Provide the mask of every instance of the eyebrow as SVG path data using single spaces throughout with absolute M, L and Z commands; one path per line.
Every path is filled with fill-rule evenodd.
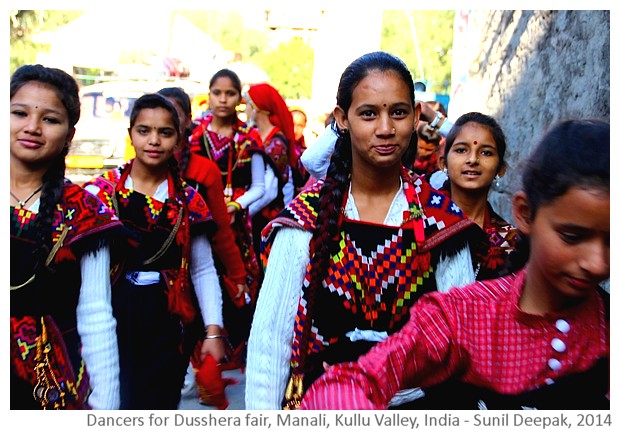
M 381 107 L 385 104 L 382 103 L 378 104 L 370 104 L 366 103 L 359 105 L 356 109 L 356 110 L 363 109 L 371 109 L 379 107 Z M 387 107 L 391 108 L 404 107 L 410 108 L 411 106 L 409 103 L 405 102 L 397 102 L 392 104 L 387 106 Z
M 41 108 L 42 112 L 49 113 L 53 113 L 59 115 L 64 115 L 64 112 L 51 108 L 44 108 L 42 105 Z M 32 105 L 24 103 L 13 102 L 10 104 L 10 108 L 11 107 L 32 108 Z

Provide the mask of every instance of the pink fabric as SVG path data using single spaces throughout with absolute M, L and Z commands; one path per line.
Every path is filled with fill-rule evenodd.
M 478 282 L 464 288 L 456 288 L 447 293 L 432 293 L 420 299 L 412 309 L 410 321 L 398 332 L 379 344 L 355 363 L 346 363 L 335 365 L 310 387 L 302 402 L 301 409 L 384 409 L 397 390 L 408 387 L 426 387 L 442 382 L 458 371 L 463 371 L 462 381 L 490 388 L 502 394 L 516 394 L 546 385 L 548 381 L 591 368 L 600 357 L 609 357 L 609 330 L 602 301 L 595 291 L 584 302 L 564 313 L 539 316 L 523 313 L 518 307 L 518 300 L 524 284 L 527 268 L 516 274 L 490 281 Z M 560 353 L 552 348 L 551 341 L 559 338 L 567 347 Z M 559 370 L 552 370 L 548 363 L 553 358 L 561 363 Z M 561 332 L 562 321 L 568 323 L 569 331 Z

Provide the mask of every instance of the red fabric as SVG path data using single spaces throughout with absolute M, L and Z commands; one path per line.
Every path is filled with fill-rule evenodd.
M 296 170 L 299 155 L 294 149 L 295 141 L 294 124 L 292 115 L 285 101 L 276 89 L 267 83 L 263 83 L 250 86 L 248 93 L 252 101 L 258 109 L 269 112 L 269 119 L 271 123 L 281 130 L 288 141 L 288 146 L 289 164 Z
M 419 386 L 423 388 L 441 383 L 457 373 L 462 381 L 504 394 L 516 394 L 542 387 L 554 380 L 590 369 L 600 358 L 609 357 L 609 326 L 605 317 L 605 308 L 596 290 L 580 304 L 561 313 L 552 313 L 542 316 L 527 314 L 519 309 L 518 305 L 526 275 L 525 269 L 507 277 L 475 283 L 463 288 L 455 288 L 446 293 L 431 293 L 421 298 L 411 310 L 411 318 L 401 330 L 376 346 L 355 363 L 335 365 L 310 387 L 302 403 L 302 409 L 383 409 L 399 388 Z M 556 338 L 566 345 L 565 351 L 558 351 L 551 347 Z M 550 360 L 557 360 L 561 367 L 554 371 L 549 364 Z M 560 331 L 562 320 L 569 330 Z
M 217 230 L 211 241 L 215 253 L 225 266 L 227 277 L 236 284 L 245 284 L 247 275 L 240 251 L 236 245 L 234 233 L 230 225 L 229 217 L 224 199 L 224 194 L 220 172 L 217 163 L 192 151 L 189 159 L 185 174 L 186 179 L 197 181 L 206 190 L 203 194 L 205 200 L 217 225 Z
M 203 361 L 199 369 L 196 374 L 196 381 L 198 388 L 200 399 L 203 404 L 217 407 L 220 411 L 226 409 L 229 405 L 225 392 L 226 385 L 236 384 L 238 381 L 233 378 L 222 378 L 221 370 L 216 361 L 211 355 L 207 355 Z

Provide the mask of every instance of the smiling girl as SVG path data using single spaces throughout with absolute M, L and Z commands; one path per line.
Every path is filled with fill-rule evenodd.
M 115 409 L 119 407 L 118 353 L 111 302 L 110 273 L 110 244 L 122 225 L 99 199 L 65 178 L 65 159 L 80 116 L 80 105 L 77 82 L 62 70 L 36 65 L 27 65 L 19 68 L 11 77 L 10 88 L 10 322 L 11 377 L 10 394 L 11 409 Z
M 245 405 L 249 409 L 295 409 L 306 389 L 323 371 L 323 362 L 334 363 L 354 360 L 407 322 L 411 305 L 424 293 L 463 284 L 473 277 L 471 258 L 466 245 L 473 223 L 446 197 L 402 165 L 403 155 L 415 153 L 415 132 L 421 108 L 415 102 L 413 81 L 407 66 L 398 58 L 385 52 L 373 52 L 360 57 L 347 67 L 340 80 L 335 111 L 338 137 L 326 177 L 302 192 L 263 230 L 266 271 L 249 339 Z
M 452 127 L 446 138 L 444 157 L 441 162 L 448 178 L 441 190 L 445 192 L 481 230 L 479 239 L 471 243 L 476 279 L 492 279 L 520 268 L 515 257 L 520 235 L 517 229 L 495 212 L 488 200 L 488 196 L 494 181 L 498 181 L 505 173 L 507 166 L 505 159 L 506 147 L 506 140 L 503 130 L 494 118 L 477 112 L 470 112 L 459 117 Z
M 161 94 L 146 94 L 135 101 L 130 118 L 129 132 L 136 154 L 133 160 L 85 184 L 86 189 L 97 195 L 112 208 L 132 235 L 128 248 L 115 250 L 124 257 L 124 265 L 113 290 L 114 315 L 117 319 L 121 374 L 121 409 L 176 409 L 193 345 L 185 340 L 185 328 L 195 319 L 197 303 L 205 325 L 205 337 L 201 350 L 202 358 L 210 353 L 217 361 L 223 357 L 221 293 L 213 261 L 209 239 L 215 226 L 203 198 L 180 178 L 174 154 L 182 139 L 177 109 Z

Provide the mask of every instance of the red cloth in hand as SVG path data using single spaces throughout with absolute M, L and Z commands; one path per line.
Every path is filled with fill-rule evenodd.
M 196 381 L 200 397 L 201 403 L 211 406 L 215 406 L 220 410 L 226 409 L 229 405 L 225 392 L 226 386 L 239 382 L 232 378 L 222 378 L 221 370 L 213 356 L 207 355 L 203 361 L 196 375 Z

